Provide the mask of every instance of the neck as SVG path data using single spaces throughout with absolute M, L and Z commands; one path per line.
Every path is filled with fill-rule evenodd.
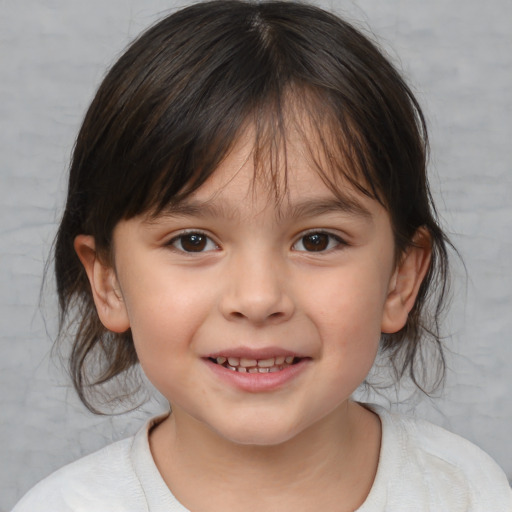
M 360 506 L 368 494 L 375 476 L 380 446 L 380 423 L 377 416 L 355 403 L 347 402 L 335 410 L 319 424 L 315 424 L 286 442 L 271 446 L 241 445 L 222 438 L 203 424 L 176 411 L 152 432 L 150 443 L 155 462 L 166 483 L 179 501 L 192 510 L 265 510 L 296 511 L 318 509 L 340 511 L 340 503 L 350 511 Z

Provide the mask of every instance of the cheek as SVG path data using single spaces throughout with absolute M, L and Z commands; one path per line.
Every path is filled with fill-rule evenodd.
M 387 295 L 387 280 L 376 272 L 369 272 L 367 267 L 361 271 L 350 269 L 326 273 L 321 279 L 310 282 L 310 286 L 305 285 L 309 292 L 302 294 L 307 297 L 310 309 L 314 311 L 311 316 L 317 319 L 318 326 L 329 331 L 337 331 L 340 335 L 373 332 L 380 336 L 380 326 Z
M 364 265 L 360 268 L 355 266 L 327 274 L 312 288 L 308 296 L 309 318 L 315 325 L 322 341 L 322 354 L 332 371 L 331 375 L 344 377 L 347 381 L 354 382 L 356 387 L 364 380 L 376 357 L 381 337 L 381 324 L 387 292 L 388 281 L 375 266 Z
M 155 300 L 145 304 L 139 308 L 132 308 L 133 316 L 132 334 L 135 348 L 141 368 L 150 382 L 170 401 L 184 387 L 186 388 L 194 384 L 187 381 L 188 377 L 186 370 L 189 366 L 193 352 L 191 348 L 197 327 L 194 316 L 190 314 L 191 308 L 184 302 L 156 300 L 159 296 L 155 296 Z
M 195 334 L 211 309 L 213 298 L 206 293 L 198 293 L 197 282 L 191 283 L 185 276 L 170 272 L 147 272 L 142 279 L 135 280 L 127 279 L 123 290 L 125 302 L 135 346 L 141 365 L 151 380 L 151 373 L 158 372 L 175 365 L 176 356 L 181 350 L 185 353 L 193 346 Z

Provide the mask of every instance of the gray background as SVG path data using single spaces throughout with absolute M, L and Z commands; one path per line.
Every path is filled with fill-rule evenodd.
M 67 162 L 81 118 L 103 74 L 129 40 L 168 9 L 187 2 L 148 0 L 90 0 L 83 2 L 64 0 L 0 0 L 0 351 L 0 512 L 6 512 L 30 486 L 59 466 L 134 431 L 146 415 L 161 407 L 156 399 L 129 416 L 109 418 L 91 416 L 77 401 L 57 358 L 50 357 L 51 339 L 55 332 L 55 302 L 51 280 L 43 294 L 44 319 L 38 307 L 44 266 L 62 207 Z M 432 401 L 408 402 L 403 406 L 469 438 L 490 453 L 512 478 L 512 444 L 510 440 L 512 414 L 511 389 L 512 274 L 510 266 L 512 249 L 512 1 L 508 0 L 439 0 L 332 2 L 317 2 L 346 15 L 373 32 L 407 76 L 422 103 L 430 123 L 433 150 L 431 170 L 433 188 L 443 220 L 465 260 L 469 277 L 467 281 L 459 264 L 454 270 L 454 303 L 447 322 L 450 371 L 443 396 Z

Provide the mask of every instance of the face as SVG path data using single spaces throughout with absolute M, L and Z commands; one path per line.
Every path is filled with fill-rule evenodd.
M 389 216 L 379 203 L 347 187 L 344 202 L 331 192 L 301 152 L 301 144 L 288 143 L 288 193 L 277 205 L 262 182 L 255 179 L 250 144 L 241 141 L 208 181 L 185 202 L 153 219 L 139 216 L 119 223 L 114 232 L 114 271 L 102 281 L 112 284 L 110 304 L 96 305 L 105 326 L 118 331 L 131 328 L 140 363 L 149 379 L 170 402 L 176 422 L 194 421 L 230 441 L 247 444 L 277 444 L 323 422 L 331 413 L 344 406 L 352 393 L 365 378 L 374 361 L 382 330 L 400 330 L 404 321 L 393 316 L 399 270 L 395 268 L 395 252 Z

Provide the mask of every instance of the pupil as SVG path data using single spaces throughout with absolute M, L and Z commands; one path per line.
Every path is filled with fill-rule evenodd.
M 329 239 L 328 235 L 320 233 L 315 233 L 317 234 L 308 235 L 304 237 L 303 242 L 304 247 L 309 251 L 323 251 L 328 247 Z
M 206 236 L 199 234 L 191 234 L 183 237 L 181 243 L 182 247 L 185 251 L 192 252 L 199 252 L 205 249 L 206 243 Z

